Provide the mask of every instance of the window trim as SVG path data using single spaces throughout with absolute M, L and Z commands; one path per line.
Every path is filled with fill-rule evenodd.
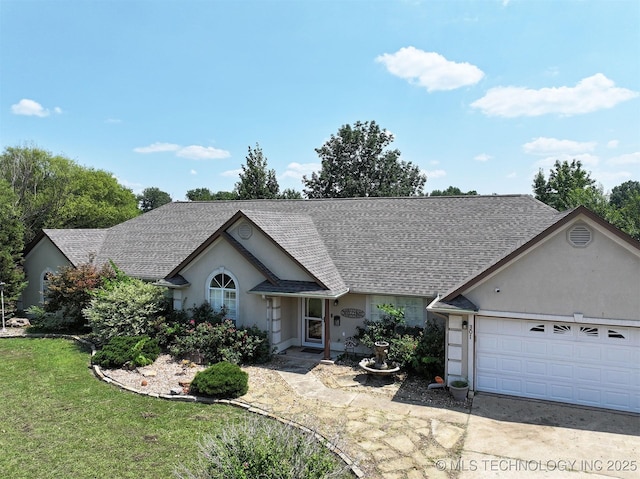
M 213 288 L 211 284 L 213 280 L 217 275 L 222 274 L 228 276 L 234 283 L 235 287 L 234 292 L 235 290 L 235 317 L 228 317 L 237 324 L 240 314 L 240 307 L 239 295 L 240 289 L 238 280 L 236 276 L 224 267 L 220 267 L 215 270 L 209 275 L 205 284 L 205 300 L 213 307 L 211 303 L 211 290 L 233 291 L 227 288 Z M 224 301 L 224 295 L 223 297 L 223 303 Z
M 55 272 L 50 268 L 48 267 L 44 270 L 43 270 L 40 276 L 39 287 L 39 292 L 40 302 L 43 306 L 45 302 L 45 277 L 50 274 L 55 274 Z

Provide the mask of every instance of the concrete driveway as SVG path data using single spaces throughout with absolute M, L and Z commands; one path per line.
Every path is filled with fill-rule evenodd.
M 504 397 L 479 393 L 474 399 L 460 460 L 438 465 L 460 479 L 481 478 L 527 477 L 544 478 L 640 478 L 640 416 L 540 401 Z

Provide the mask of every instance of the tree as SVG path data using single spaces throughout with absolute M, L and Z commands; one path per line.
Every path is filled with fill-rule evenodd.
M 237 193 L 233 192 L 223 191 L 219 191 L 214 193 L 207 188 L 196 188 L 198 189 L 188 190 L 186 194 L 186 198 L 191 201 L 201 201 L 224 200 L 237 200 L 238 198 Z
M 303 177 L 305 195 L 310 198 L 342 197 L 395 196 L 407 196 L 420 195 L 427 179 L 417 166 L 400 160 L 400 151 L 386 149 L 394 139 L 392 133 L 382 129 L 373 121 L 357 122 L 353 125 L 343 125 L 322 147 L 315 149 L 321 160 L 321 171 L 312 173 L 311 178 Z
M 535 198 L 547 204 L 560 211 L 563 211 L 571 207 L 570 195 L 573 190 L 578 189 L 587 189 L 594 188 L 595 180 L 590 178 L 590 173 L 583 169 L 580 160 L 574 160 L 570 163 L 566 161 L 561 162 L 557 159 L 551 171 L 547 180 L 541 168 L 534 178 L 533 187 Z
M 471 190 L 465 193 L 461 191 L 458 187 L 450 186 L 444 190 L 433 190 L 429 196 L 465 196 L 478 195 L 477 190 Z
M 640 181 L 627 181 L 613 188 L 611 192 L 609 200 L 611 204 L 621 209 L 629 200 L 633 200 L 633 198 L 640 194 Z
M 257 142 L 255 148 L 248 147 L 248 154 L 246 158 L 246 165 L 242 165 L 242 171 L 240 174 L 240 181 L 236 183 L 235 190 L 239 199 L 273 199 L 278 197 L 279 187 L 274 170 L 267 169 L 267 160 Z
M 138 202 L 135 195 L 130 189 L 120 185 L 115 177 L 109 172 L 74 165 L 70 180 L 71 184 L 69 193 L 58 214 L 58 218 L 52 218 L 45 226 L 67 228 L 107 228 L 125 221 L 139 215 Z
M 286 188 L 279 196 L 280 199 L 302 199 L 302 196 L 300 192 L 295 190 L 291 188 Z
M 144 189 L 141 195 L 136 196 L 139 204 L 140 210 L 144 213 L 163 205 L 171 202 L 172 200 L 170 195 L 156 187 L 150 187 Z
M 7 181 L 15 195 L 14 205 L 20 213 L 20 218 L 24 226 L 24 240 L 27 244 L 41 228 L 84 228 L 109 227 L 139 215 L 136 198 L 132 191 L 119 184 L 112 174 L 105 171 L 86 168 L 63 156 L 55 156 L 45 150 L 32 146 L 7 147 L 0 157 L 0 177 Z
M 21 257 L 24 244 L 23 239 L 23 226 L 20 213 L 16 206 L 17 198 L 10 185 L 6 180 L 0 178 L 0 282 L 4 283 L 4 296 L 6 303 L 6 309 L 10 314 L 15 308 L 15 302 L 26 285 L 24 272 L 21 266 Z

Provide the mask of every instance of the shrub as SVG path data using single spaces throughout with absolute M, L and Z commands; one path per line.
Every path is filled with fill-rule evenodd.
M 205 437 L 200 444 L 202 459 L 200 469 L 193 471 L 184 469 L 175 473 L 179 479 L 279 479 L 283 478 L 316 479 L 346 478 L 351 477 L 347 465 L 343 463 L 320 442 L 312 431 L 301 431 L 294 426 L 255 416 L 249 416 L 245 421 L 226 424 L 218 435 Z
M 220 362 L 196 374 L 190 385 L 190 393 L 202 395 L 217 398 L 235 398 L 244 395 L 248 390 L 248 374 L 240 369 L 238 365 L 227 362 Z
M 136 279 L 129 278 L 125 281 L 114 282 L 106 288 L 95 292 L 89 306 L 84 311 L 97 341 L 103 343 L 116 336 L 135 336 L 150 335 L 154 332 L 153 327 L 157 322 L 164 305 L 163 292 L 160 288 Z
M 105 368 L 119 368 L 128 363 L 135 367 L 145 366 L 153 363 L 161 352 L 157 341 L 146 336 L 139 337 L 129 336 L 113 337 L 104 347 L 93 356 L 93 362 Z
M 82 312 L 89 304 L 92 297 L 92 292 L 102 286 L 106 280 L 115 276 L 114 269 L 106 263 L 101 269 L 90 263 L 80 264 L 77 268 L 70 266 L 61 268 L 57 274 L 48 274 L 48 285 L 45 294 L 44 315 L 35 310 L 29 312 L 34 314 L 38 328 L 50 331 L 76 331 L 82 329 L 86 321 Z
M 364 320 L 364 327 L 357 327 L 356 337 L 364 345 L 372 348 L 376 341 L 384 340 L 390 343 L 388 359 L 403 368 L 414 372 L 422 376 L 430 378 L 443 374 L 445 353 L 444 348 L 445 335 L 444 326 L 433 320 L 429 320 L 425 328 L 407 327 L 404 320 L 404 312 L 402 308 L 396 308 L 391 305 L 380 305 L 379 307 L 384 313 L 380 321 Z
M 254 326 L 247 328 L 237 328 L 231 320 L 219 320 L 219 322 L 197 322 L 202 319 L 201 315 L 198 320 L 191 318 L 187 328 L 181 336 L 177 336 L 174 343 L 169 350 L 174 357 L 183 357 L 196 351 L 203 355 L 205 362 L 210 364 L 225 361 L 237 364 L 246 363 L 263 363 L 269 360 L 272 352 L 270 348 L 267 333 Z

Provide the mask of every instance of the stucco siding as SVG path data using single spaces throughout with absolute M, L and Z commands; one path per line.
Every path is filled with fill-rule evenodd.
M 249 326 L 256 325 L 263 330 L 267 330 L 267 302 L 259 295 L 249 294 L 248 291 L 264 280 L 264 276 L 227 242 L 220 238 L 215 242 L 184 270 L 180 274 L 192 285 L 183 291 L 183 305 L 184 309 L 198 306 L 208 300 L 207 291 L 207 280 L 212 273 L 220 268 L 224 268 L 236 278 L 238 282 L 237 286 L 239 299 L 238 316 L 237 326 Z
M 589 222 L 577 221 L 568 225 L 501 270 L 464 293 L 466 297 L 479 306 L 481 310 L 569 316 L 580 313 L 586 318 L 600 318 L 630 320 L 640 320 L 640 256 L 637 251 L 624 246 L 610 237 L 608 233 Z M 592 233 L 592 241 L 585 247 L 574 247 L 567 239 L 567 232 L 577 223 L 586 224 Z
M 21 309 L 27 309 L 28 307 L 41 304 L 41 288 L 40 279 L 45 271 L 50 271 L 57 272 L 62 266 L 71 266 L 70 262 L 50 240 L 46 236 L 26 255 L 24 266 L 27 277 L 29 279 L 28 284 L 22 294 L 22 300 Z
M 252 228 L 252 233 L 249 238 L 243 239 L 238 232 L 238 227 L 244 222 L 242 221 L 232 227 L 229 232 L 233 237 L 257 258 L 272 272 L 281 279 L 301 281 L 314 281 L 314 279 L 307 273 L 265 235 L 256 228 Z

